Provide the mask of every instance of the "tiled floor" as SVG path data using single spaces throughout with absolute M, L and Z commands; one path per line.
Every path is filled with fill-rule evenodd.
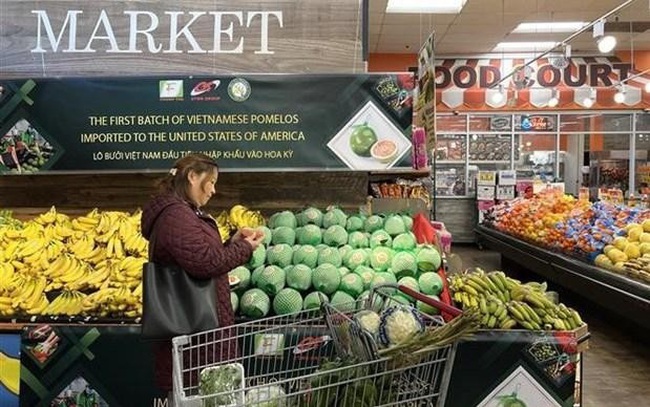
M 589 348 L 584 354 L 583 391 L 583 407 L 633 407 L 650 406 L 650 343 L 650 338 L 637 330 L 623 325 L 614 317 L 599 309 L 597 304 L 589 303 L 577 296 L 554 287 L 560 294 L 560 301 L 567 303 L 577 309 L 589 326 L 590 333 Z M 462 268 L 480 267 L 487 271 L 500 269 L 500 254 L 486 249 L 480 250 L 474 245 L 461 245 L 452 247 L 452 252 L 462 259 Z M 534 275 L 526 280 L 534 280 Z

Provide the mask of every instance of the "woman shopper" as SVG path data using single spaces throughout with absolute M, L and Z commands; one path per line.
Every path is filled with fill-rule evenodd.
M 250 229 L 241 229 L 227 242 L 222 242 L 214 219 L 201 210 L 215 193 L 215 186 L 219 173 L 217 163 L 206 154 L 192 153 L 178 160 L 166 176 L 158 182 L 159 192 L 143 209 L 141 221 L 142 234 L 154 245 L 151 261 L 162 265 L 178 266 L 186 272 L 197 278 L 212 278 L 216 280 L 217 314 L 220 328 L 234 325 L 234 316 L 230 299 L 230 287 L 227 273 L 232 269 L 248 262 L 253 251 L 263 241 L 263 234 Z M 155 363 L 155 379 L 158 387 L 171 393 L 172 389 L 172 353 L 171 340 L 153 342 Z M 213 338 L 215 345 L 210 349 L 203 349 L 202 354 L 197 356 L 202 365 L 235 358 L 238 352 L 235 340 L 224 338 Z M 156 232 L 154 237 L 155 241 L 151 241 L 154 224 Z M 185 379 L 196 383 L 196 378 Z M 169 397 L 170 404 L 174 397 Z

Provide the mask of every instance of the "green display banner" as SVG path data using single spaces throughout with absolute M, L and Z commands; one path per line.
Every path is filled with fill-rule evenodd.
M 169 169 L 172 162 L 190 152 L 204 152 L 217 160 L 221 168 L 232 170 L 301 170 L 306 169 L 376 171 L 397 167 L 410 167 L 413 75 L 406 73 L 377 75 L 277 75 L 255 76 L 36 79 L 1 81 L 0 112 L 0 173 L 30 173 L 38 171 L 132 171 Z

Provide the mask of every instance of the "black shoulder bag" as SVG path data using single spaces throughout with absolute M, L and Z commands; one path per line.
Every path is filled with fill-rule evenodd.
M 172 337 L 215 329 L 219 326 L 216 308 L 216 299 L 215 282 L 214 278 L 198 279 L 193 277 L 177 266 L 169 266 L 157 264 L 152 261 L 153 251 L 156 239 L 156 227 L 154 223 L 149 245 L 149 261 L 143 265 L 143 312 L 141 337 L 145 340 L 170 340 Z

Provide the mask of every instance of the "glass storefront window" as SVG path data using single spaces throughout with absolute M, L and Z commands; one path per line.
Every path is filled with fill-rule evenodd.
M 435 177 L 435 181 L 436 195 L 440 197 L 463 197 L 467 194 L 466 189 L 467 189 L 465 177 L 465 164 L 456 164 L 452 165 L 446 164 L 441 164 L 436 168 Z
M 621 114 L 603 113 L 581 113 L 579 114 L 564 114 L 560 115 L 560 130 L 562 133 L 575 132 L 628 132 L 632 131 L 632 127 L 633 115 L 628 113 Z
M 630 138 L 628 133 L 623 133 L 619 134 L 594 134 L 590 135 L 590 149 L 589 158 L 590 166 L 589 185 L 592 190 L 599 188 L 618 188 L 625 192 L 627 197 L 629 178 L 629 174 Z
M 466 158 L 467 144 L 467 138 L 466 134 L 439 134 L 436 138 L 436 160 L 441 161 L 460 161 L 464 162 Z
M 505 162 L 509 164 L 511 160 L 512 150 L 512 138 L 510 134 L 471 134 L 469 138 L 469 159 L 470 163 L 475 162 Z
M 439 134 L 441 132 L 460 133 L 466 133 L 467 129 L 467 115 L 437 115 L 436 118 L 436 130 Z
M 556 146 L 556 134 L 532 133 L 526 133 L 524 134 L 519 134 L 517 138 L 519 144 L 515 146 L 519 153 L 519 157 L 515 162 L 515 168 L 518 180 L 540 180 L 544 182 L 553 182 L 555 178 Z

